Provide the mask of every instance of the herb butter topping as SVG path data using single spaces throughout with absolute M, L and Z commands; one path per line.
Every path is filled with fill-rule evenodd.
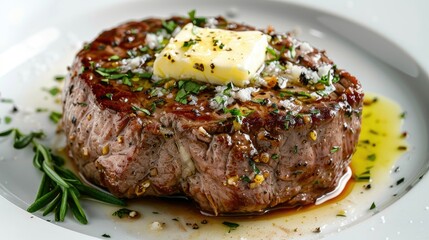
M 252 77 L 254 77 L 258 69 L 264 64 L 266 49 L 268 45 L 269 36 L 259 31 L 241 31 L 243 32 L 206 28 L 201 28 L 189 23 L 178 33 L 176 37 L 171 38 L 167 46 L 158 54 L 154 63 L 154 75 L 160 78 L 191 79 L 218 85 L 225 85 L 231 82 L 235 85 L 242 87 L 249 84 Z

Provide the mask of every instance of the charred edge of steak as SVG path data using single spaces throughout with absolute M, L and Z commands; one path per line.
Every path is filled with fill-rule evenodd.
M 274 76 L 266 76 L 267 85 L 252 93 L 252 101 L 235 101 L 223 108 L 213 108 L 211 104 L 216 94 L 213 86 L 208 86 L 196 95 L 194 105 L 174 101 L 178 91 L 177 82 L 173 80 L 153 82 L 148 76 L 131 72 L 136 69 L 123 72 L 123 63 L 137 56 L 147 60 L 137 67 L 148 71 L 157 49 L 147 48 L 146 35 L 163 31 L 163 19 L 147 19 L 139 22 L 130 22 L 104 32 L 77 54 L 67 79 L 63 96 L 63 124 L 70 155 L 77 164 L 83 175 L 91 181 L 106 188 L 116 196 L 130 198 L 145 196 L 185 195 L 194 200 L 203 211 L 215 213 L 256 212 L 280 204 L 292 206 L 314 203 L 317 198 L 333 190 L 346 170 L 359 136 L 363 95 L 359 81 L 346 71 L 332 67 L 333 75 L 336 79 L 331 92 L 323 92 L 327 86 L 315 84 L 304 74 L 295 82 L 290 83 L 283 89 L 271 82 Z M 327 64 L 334 65 L 323 51 L 314 48 L 306 54 L 298 46 L 294 56 L 282 51 L 303 43 L 286 34 L 279 34 L 268 28 L 265 33 L 272 35 L 271 47 L 280 53 L 279 62 L 285 66 L 290 64 L 314 70 Z M 249 26 L 229 22 L 218 16 L 216 27 L 238 31 L 255 29 Z M 165 21 L 172 21 L 179 26 L 185 25 L 190 19 L 174 17 Z M 120 79 L 106 79 L 106 69 Z M 121 61 L 111 60 L 112 56 L 118 56 Z

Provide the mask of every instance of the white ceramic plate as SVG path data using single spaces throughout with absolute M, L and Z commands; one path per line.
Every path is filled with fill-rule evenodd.
M 0 225 L 9 239 L 54 238 L 60 236 L 65 239 L 90 239 L 106 233 L 113 239 L 181 239 L 198 238 L 259 239 L 263 238 L 280 239 L 313 239 L 323 237 L 331 239 L 359 239 L 363 236 L 373 239 L 401 239 L 405 238 L 424 239 L 429 238 L 429 232 L 425 227 L 429 219 L 429 192 L 425 190 L 429 183 L 428 177 L 420 179 L 427 171 L 429 164 L 429 126 L 426 119 L 429 119 L 428 102 L 429 78 L 427 72 L 420 66 L 429 66 L 424 60 L 428 58 L 415 47 L 424 47 L 424 39 L 429 40 L 426 32 L 421 38 L 414 37 L 415 46 L 403 48 L 396 38 L 383 37 L 380 33 L 389 36 L 388 29 L 373 30 L 367 27 L 371 21 L 353 18 L 353 14 L 367 15 L 365 6 L 349 1 L 344 5 L 331 1 L 317 7 L 309 6 L 309 2 L 251 1 L 175 1 L 171 0 L 153 1 L 63 2 L 46 0 L 30 6 L 19 1 L 11 3 L 0 19 L 10 34 L 8 38 L 0 39 L 0 98 L 13 99 L 20 112 L 11 114 L 12 104 L 0 103 L 0 131 L 12 127 L 18 127 L 26 132 L 40 128 L 48 133 L 47 145 L 58 146 L 58 137 L 54 137 L 55 126 L 47 120 L 47 113 L 34 113 L 35 108 L 42 107 L 57 110 L 61 108 L 44 89 L 57 85 L 52 79 L 54 75 L 66 73 L 66 66 L 70 65 L 77 49 L 82 46 L 82 42 L 91 40 L 102 31 L 129 20 L 155 16 L 167 17 L 174 14 L 185 15 L 190 9 L 197 9 L 197 14 L 210 16 L 237 13 L 232 20 L 241 21 L 263 28 L 270 24 L 275 26 L 278 31 L 300 30 L 299 38 L 308 41 L 317 47 L 327 49 L 329 55 L 341 67 L 347 69 L 360 79 L 366 91 L 375 92 L 396 100 L 408 113 L 404 128 L 409 134 L 410 151 L 401 157 L 395 165 L 401 167 L 400 176 L 405 178 L 405 183 L 392 189 L 375 190 L 363 196 L 355 195 L 317 210 L 302 213 L 241 221 L 239 229 L 229 232 L 221 223 L 224 219 L 213 219 L 188 213 L 190 209 L 181 210 L 174 204 L 159 204 L 155 201 L 131 202 L 131 207 L 143 212 L 143 217 L 135 221 L 121 221 L 110 216 L 117 207 L 84 201 L 90 224 L 85 226 L 79 224 L 70 217 L 63 223 L 47 223 L 53 216 L 41 217 L 39 212 L 34 217 L 24 211 L 33 200 L 40 180 L 40 173 L 31 165 L 32 151 L 13 151 L 8 140 L 0 139 L 0 213 Z M 152 231 L 149 226 L 152 221 L 166 222 L 166 228 L 161 231 Z M 347 209 L 349 213 L 346 219 L 335 216 L 339 209 Z M 374 213 L 367 210 L 372 201 L 377 201 L 378 211 Z M 347 17 L 342 10 L 354 7 L 358 11 Z M 199 223 L 201 229 L 195 230 L 185 225 L 189 223 Z M 12 116 L 13 120 L 9 125 L 4 123 L 4 116 Z M 320 226 L 323 232 L 315 234 L 311 231 Z M 415 13 L 403 12 L 413 20 Z M 200 224 L 202 219 L 208 219 L 210 224 Z M 386 22 L 386 14 L 379 21 Z M 386 184 L 397 178 L 395 174 Z M 422 24 L 418 18 L 416 24 Z

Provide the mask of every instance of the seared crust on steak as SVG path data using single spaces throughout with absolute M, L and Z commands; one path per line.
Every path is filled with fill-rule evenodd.
M 302 73 L 297 81 L 288 80 L 286 89 L 280 87 L 278 73 L 262 72 L 260 77 L 266 81 L 252 92 L 252 101 L 238 100 L 213 107 L 214 99 L 217 93 L 214 86 L 207 86 L 185 100 L 186 105 L 175 100 L 180 86 L 176 79 L 160 80 L 150 76 L 154 56 L 162 47 L 163 41 L 156 42 L 156 47 L 149 45 L 148 35 L 154 33 L 170 35 L 163 27 L 162 19 L 147 19 L 139 22 L 129 22 L 104 32 L 77 54 L 65 84 L 62 126 L 65 132 L 70 156 L 87 179 L 105 188 L 118 197 L 131 198 L 151 196 L 184 195 L 194 200 L 203 211 L 215 214 L 251 212 L 257 212 L 280 204 L 295 206 L 313 203 L 321 196 L 335 189 L 339 180 L 346 171 L 359 136 L 363 95 L 360 84 L 357 79 L 347 72 L 336 68 L 324 52 L 314 48 L 304 48 L 301 42 L 287 34 L 280 34 L 271 29 L 264 31 L 272 36 L 270 45 L 278 54 L 278 62 L 281 66 L 280 71 L 287 72 L 296 65 L 316 72 L 319 68 L 330 64 L 335 78 L 325 86 L 319 82 L 311 82 L 311 78 Z M 215 21 L 216 27 L 238 31 L 255 29 L 249 26 L 228 22 L 219 16 Z M 182 27 L 191 20 L 174 16 L 163 23 L 171 21 Z

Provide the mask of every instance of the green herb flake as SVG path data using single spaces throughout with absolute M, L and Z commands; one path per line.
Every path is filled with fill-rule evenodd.
M 120 60 L 120 57 L 117 55 L 113 55 L 109 57 L 108 60 L 111 61 L 115 61 Z
M 53 87 L 49 89 L 45 89 L 51 96 L 55 96 L 61 92 L 61 90 L 57 87 Z
M 404 182 L 405 178 L 402 178 L 396 181 L 396 185 L 399 185 Z
M 140 52 L 145 53 L 149 50 L 148 46 L 141 46 L 138 48 Z
M 132 217 L 133 212 L 136 213 L 138 213 L 134 210 L 131 210 L 126 208 L 122 208 L 118 210 L 113 213 L 112 216 L 116 216 L 120 218 L 127 217 Z
M 103 234 L 102 237 L 107 238 L 111 238 L 111 236 L 107 234 Z
M 56 124 L 59 122 L 62 117 L 62 113 L 54 111 L 52 111 L 49 116 L 49 119 Z
M 237 223 L 230 222 L 226 221 L 225 220 L 222 224 L 228 227 L 229 227 L 229 229 L 228 233 L 229 233 L 233 230 L 236 230 L 239 226 L 239 224 Z
M 294 45 L 291 45 L 289 48 L 290 57 L 293 59 L 293 57 L 294 59 L 296 55 L 295 46 Z
M 65 76 L 63 75 L 56 75 L 55 77 L 54 75 L 54 80 L 58 82 L 60 82 L 64 80 L 65 78 Z
M 310 115 L 311 114 L 315 115 L 320 114 L 320 110 L 318 109 L 311 109 L 310 111 Z
M 174 21 L 162 21 L 162 26 L 169 34 L 174 33 L 172 32 L 176 29 L 177 25 Z
M 185 47 L 189 47 L 197 43 L 198 42 L 194 39 L 190 39 L 190 40 L 184 42 L 183 46 L 181 47 L 187 48 Z
M 370 210 L 372 210 L 376 208 L 376 205 L 373 201 L 369 209 Z
M 202 26 L 200 25 L 205 24 L 206 20 L 206 18 L 202 17 L 196 17 L 196 11 L 195 9 L 188 12 L 188 15 L 192 23 L 197 26 Z
M 333 146 L 331 150 L 330 149 L 330 153 L 334 153 L 339 151 L 340 149 L 340 147 L 338 146 Z
M 150 111 L 144 108 L 141 108 L 137 106 L 134 105 L 131 107 L 133 111 L 138 112 L 142 112 L 149 116 L 151 115 Z
M 187 104 L 188 100 L 187 99 L 189 95 L 193 94 L 197 95 L 198 94 L 207 87 L 207 85 L 203 85 L 193 81 L 187 80 L 182 80 L 178 82 L 178 86 L 179 90 L 176 94 L 175 101 L 176 101 L 183 104 Z
M 279 155 L 277 154 L 273 154 L 272 153 L 271 158 L 275 160 L 279 158 Z
M 367 156 L 367 160 L 371 161 L 375 161 L 376 159 L 376 154 L 371 154 Z
M 256 174 L 260 174 L 260 169 L 257 167 L 255 162 L 251 160 L 249 162 L 250 167 L 251 167 L 253 172 Z
M 89 105 L 85 102 L 77 102 L 76 104 L 80 106 L 85 107 Z
M 89 50 L 91 46 L 91 44 L 87 43 L 85 43 L 83 47 L 85 51 L 86 50 Z
M 347 215 L 346 216 L 346 211 L 345 210 L 341 210 L 335 215 L 338 217 L 346 217 Z
M 250 183 L 251 181 L 251 180 L 248 176 L 244 175 L 240 177 L 240 180 L 244 182 Z
M 297 154 L 298 152 L 298 147 L 296 144 L 293 149 L 294 154 Z
M 12 120 L 13 119 L 9 116 L 5 116 L 4 118 L 4 122 L 7 124 L 10 124 Z
M 111 100 L 113 100 L 113 94 L 112 93 L 108 93 L 104 96 Z
M 36 112 L 39 113 L 44 112 L 48 112 L 48 109 L 46 108 L 36 108 Z
M 401 120 L 402 119 L 405 119 L 406 117 L 407 112 L 406 114 L 406 112 L 402 112 L 400 115 Z
M 0 102 L 5 103 L 13 103 L 13 100 L 11 99 L 2 98 L 1 100 L 0 98 Z

